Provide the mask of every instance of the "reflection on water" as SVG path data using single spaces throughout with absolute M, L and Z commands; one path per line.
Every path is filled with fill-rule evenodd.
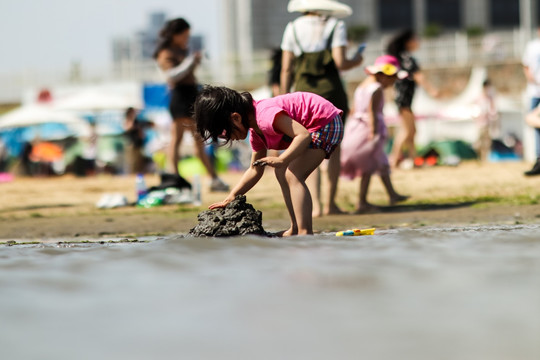
M 538 226 L 497 227 L 378 231 L 375 236 L 336 238 L 330 234 L 296 239 L 269 239 L 254 237 L 226 239 L 176 238 L 154 239 L 148 243 L 62 246 L 51 245 L 0 247 L 0 353 L 2 359 L 335 359 L 491 359 L 540 359 L 540 243 Z

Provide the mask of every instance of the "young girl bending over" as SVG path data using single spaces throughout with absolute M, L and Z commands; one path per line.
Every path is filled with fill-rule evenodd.
M 399 194 L 394 190 L 390 177 L 390 171 L 388 159 L 384 151 L 384 145 L 387 139 L 387 129 L 384 122 L 383 112 L 384 100 L 383 89 L 393 85 L 397 78 L 406 77 L 406 72 L 400 70 L 398 61 L 394 56 L 386 55 L 376 59 L 374 65 L 366 67 L 366 72 L 369 76 L 356 88 L 354 95 L 354 108 L 345 126 L 345 135 L 341 147 L 341 174 L 345 177 L 352 179 L 356 177 L 361 177 L 360 194 L 357 213 L 363 213 L 378 209 L 367 202 L 367 194 L 371 176 L 377 172 L 380 176 L 389 196 L 391 205 L 409 198 Z
M 248 92 L 240 93 L 224 87 L 215 87 L 207 86 L 200 94 L 195 103 L 194 110 L 198 133 L 205 139 L 243 140 L 250 134 L 250 143 L 253 151 L 251 165 L 224 201 L 210 205 L 210 209 L 224 207 L 238 195 L 246 194 L 262 177 L 265 166 L 274 167 L 291 220 L 291 227 L 284 232 L 282 236 L 312 234 L 312 199 L 305 182 L 307 177 L 319 166 L 323 159 L 328 158 L 343 137 L 343 124 L 341 118 L 342 111 L 320 96 L 311 93 L 297 92 L 255 102 Z M 268 149 L 277 150 L 286 150 L 278 156 L 267 156 Z

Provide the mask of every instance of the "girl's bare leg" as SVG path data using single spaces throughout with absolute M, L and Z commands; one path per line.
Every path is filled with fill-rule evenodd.
M 322 214 L 321 191 L 321 172 L 320 168 L 316 168 L 312 173 L 307 180 L 307 184 L 309 188 L 311 194 L 312 200 L 312 217 L 320 217 Z
M 400 158 L 404 149 L 407 149 L 410 158 L 414 159 L 416 156 L 415 142 L 414 141 L 416 132 L 415 119 L 414 114 L 411 109 L 407 108 L 401 108 L 400 111 L 400 116 L 402 120 L 401 124 L 401 128 L 396 137 L 393 145 L 390 158 L 391 158 L 391 166 L 396 168 L 399 163 Z
M 297 227 L 296 234 L 300 235 L 313 234 L 312 223 L 312 213 L 313 207 L 310 192 L 306 184 L 306 180 L 309 176 L 320 164 L 325 156 L 325 152 L 320 149 L 307 149 L 304 154 L 290 163 L 285 173 L 285 179 L 288 186 L 284 187 L 289 190 L 288 194 L 284 193 L 284 198 L 289 195 L 291 208 L 288 212 L 294 216 L 291 220 L 292 224 L 296 224 Z M 295 234 L 293 226 L 282 235 L 286 236 Z
M 371 182 L 371 174 L 363 174 L 360 183 L 360 197 L 358 203 L 358 207 L 355 212 L 357 214 L 363 214 L 376 212 L 381 211 L 379 207 L 369 203 L 367 200 L 367 195 L 369 187 L 369 183 Z
M 183 136 L 184 131 L 186 127 L 186 121 L 191 120 L 188 118 L 178 118 L 173 121 L 172 126 L 172 137 L 170 146 L 169 151 L 169 162 L 168 171 L 174 174 L 178 174 L 178 165 L 180 157 L 179 150 Z
M 369 212 L 378 208 L 371 204 L 367 200 L 367 196 L 371 178 L 371 174 L 363 174 L 361 178 L 360 185 L 359 203 L 356 212 L 359 214 Z
M 217 178 L 217 174 L 205 150 L 205 145 L 202 139 L 196 130 L 195 123 L 192 119 L 192 123 L 190 127 L 194 140 L 195 146 L 195 155 L 200 159 L 208 173 L 211 177 L 213 179 Z
M 290 228 L 284 231 L 280 236 L 287 236 L 296 235 L 298 232 L 298 228 L 294 211 L 292 203 L 290 190 L 289 185 L 286 178 L 286 174 L 287 168 L 276 168 L 275 173 L 276 177 L 281 188 L 285 203 L 291 220 L 291 224 Z
M 340 163 L 340 156 L 341 150 L 339 145 L 331 155 L 328 161 L 328 189 L 327 196 L 328 196 L 326 204 L 324 208 L 324 215 L 333 214 L 343 214 L 343 211 L 336 205 L 335 198 L 337 193 L 339 177 L 341 168 Z
M 401 202 L 407 200 L 410 196 L 402 195 L 396 192 L 391 181 L 390 175 L 387 173 L 388 174 L 383 174 L 381 175 L 381 179 L 389 197 L 389 201 L 390 205 L 394 205 L 399 202 Z

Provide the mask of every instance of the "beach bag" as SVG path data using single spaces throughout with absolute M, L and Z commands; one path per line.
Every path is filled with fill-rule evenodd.
M 303 50 L 298 39 L 293 22 L 293 33 L 297 44 L 302 54 L 295 59 L 295 90 L 299 91 L 315 93 L 330 101 L 333 105 L 345 112 L 348 112 L 348 100 L 336 65 L 333 59 L 331 47 L 334 32 L 337 25 L 336 21 L 327 40 L 325 49 L 321 51 L 308 53 Z

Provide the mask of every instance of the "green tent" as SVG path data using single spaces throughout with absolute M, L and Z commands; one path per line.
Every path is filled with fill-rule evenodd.
M 476 159 L 477 155 L 471 145 L 461 140 L 445 140 L 441 141 L 433 141 L 423 147 L 418 151 L 418 155 L 422 157 L 426 157 L 432 155 L 437 155 L 440 160 L 450 157 L 457 157 L 462 160 L 471 159 Z

